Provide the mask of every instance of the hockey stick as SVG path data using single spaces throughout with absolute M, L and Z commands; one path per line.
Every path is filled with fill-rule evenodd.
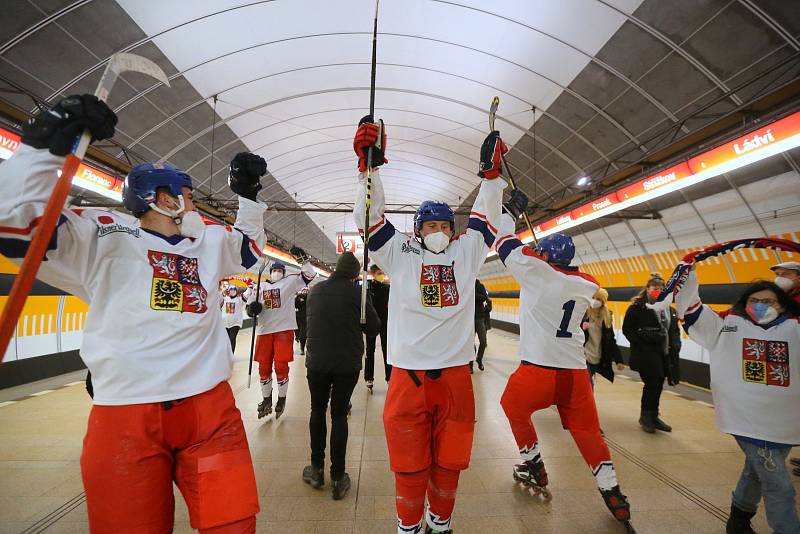
M 251 381 L 254 356 L 254 350 L 256 335 L 256 329 L 258 320 L 258 316 L 252 318 L 253 320 L 250 350 L 248 373 L 248 377 L 247 388 L 249 389 L 251 385 Z M 259 267 L 258 278 L 256 286 L 256 298 L 255 302 L 259 302 L 260 296 L 260 286 L 262 275 L 268 262 L 265 254 L 262 258 L 262 265 Z
M 76 141 L 71 154 L 67 155 L 66 159 L 44 211 L 40 218 L 34 220 L 32 224 L 37 226 L 14 282 L 0 320 L 0 366 L 15 329 L 24 305 L 32 287 L 71 188 L 72 180 L 82 160 L 91 141 L 91 133 L 86 129 Z M 163 70 L 150 60 L 134 54 L 118 53 L 111 57 L 104 71 L 94 94 L 99 99 L 105 101 L 121 72 L 130 71 L 146 74 L 169 86 L 169 82 Z
M 499 97 L 495 96 L 491 103 L 489 113 L 489 126 L 490 132 L 495 131 L 495 119 L 497 110 L 499 106 Z M 510 184 L 513 190 L 518 190 L 517 186 L 510 168 L 503 154 L 501 154 L 501 161 Z M 533 228 L 526 211 L 523 211 L 522 215 L 529 231 L 531 232 L 532 239 L 535 247 L 538 243 Z
M 367 154 L 367 169 L 365 199 L 365 214 L 364 235 L 363 239 L 364 243 L 364 252 L 362 272 L 360 323 L 366 325 L 367 280 L 368 270 L 369 248 L 370 215 L 371 207 L 372 171 L 373 146 L 369 146 Z M 370 101 L 369 115 L 374 122 L 377 51 L 377 31 L 379 0 L 376 0 L 373 33 L 371 70 Z M 380 143 L 382 138 L 382 126 L 378 133 L 378 143 Z

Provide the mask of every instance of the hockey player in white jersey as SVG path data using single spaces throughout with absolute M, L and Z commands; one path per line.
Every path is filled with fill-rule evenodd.
M 460 472 L 469 466 L 475 417 L 473 389 L 468 364 L 473 357 L 475 279 L 495 238 L 505 182 L 499 178 L 500 154 L 507 150 L 496 130 L 485 140 L 481 158 L 482 182 L 464 233 L 455 236 L 453 211 L 444 202 L 424 201 L 414 216 L 414 238 L 399 232 L 384 217 L 385 198 L 378 169 L 372 171 L 369 249 L 371 258 L 392 280 L 388 316 L 388 363 L 393 366 L 383 416 L 391 467 L 396 479 L 396 504 L 399 533 L 449 532 Z M 380 133 L 368 115 L 360 123 L 353 144 L 359 159 L 359 184 L 354 211 L 356 225 L 363 231 L 365 220 L 366 151 L 373 146 L 373 164 L 377 167 L 385 162 L 386 134 L 379 148 L 374 147 Z M 426 494 L 429 508 L 425 512 Z M 424 514 L 426 527 L 421 526 Z
M 496 246 L 500 258 L 520 284 L 520 348 L 521 364 L 509 379 L 501 401 L 519 449 L 523 463 L 514 466 L 514 479 L 520 481 L 549 498 L 548 481 L 536 432 L 531 417 L 534 412 L 556 405 L 563 426 L 570 432 L 586 462 L 592 470 L 602 496 L 612 514 L 630 530 L 630 511 L 627 499 L 620 491 L 608 448 L 600 432 L 599 420 L 583 351 L 584 337 L 580 322 L 600 286 L 594 278 L 569 265 L 574 257 L 575 249 L 571 237 L 561 234 L 554 234 L 541 239 L 536 250 L 522 244 L 515 234 L 515 219 L 521 215 L 527 205 L 527 197 L 517 189 L 505 205 Z
M 243 309 L 251 294 L 250 288 L 241 293 L 235 284 L 231 283 L 222 289 L 222 296 L 221 309 L 224 325 L 228 334 L 231 346 L 231 350 L 235 353 L 236 341 L 237 335 L 243 324 Z
M 308 261 L 306 253 L 298 247 L 292 247 L 292 254 L 303 263 L 300 274 L 286 275 L 286 266 L 280 262 L 275 262 L 271 265 L 269 280 L 262 281 L 260 295 L 253 294 L 247 308 L 247 314 L 257 320 L 256 331 L 257 335 L 254 358 L 259 364 L 259 373 L 262 392 L 262 401 L 257 408 L 258 418 L 260 419 L 272 413 L 272 375 L 274 367 L 278 388 L 278 397 L 275 407 L 275 417 L 279 418 L 284 411 L 289 382 L 289 363 L 293 361 L 294 347 L 294 332 L 297 328 L 297 324 L 294 304 L 297 293 L 308 285 L 316 275 L 313 265 Z
M 63 209 L 38 277 L 90 303 L 80 354 L 93 375 L 94 398 L 80 462 L 91 532 L 170 532 L 174 522 L 173 480 L 187 501 L 191 526 L 203 532 L 234 533 L 255 532 L 255 515 L 260 508 L 245 430 L 228 381 L 232 371 L 232 355 L 219 312 L 218 280 L 253 266 L 265 241 L 263 222 L 264 206 L 254 200 L 267 166 L 262 157 L 239 153 L 232 164 L 231 189 L 240 196 L 236 226 L 206 225 L 193 208 L 191 176 L 168 164 L 142 164 L 133 168 L 124 183 L 123 203 L 139 219 L 137 223 L 114 211 Z M 117 118 L 106 104 L 89 95 L 68 97 L 23 125 L 22 147 L 0 167 L 0 252 L 18 262 L 24 255 L 67 153 L 84 128 L 96 139 L 112 138 Z M 244 170 L 237 163 L 250 162 Z

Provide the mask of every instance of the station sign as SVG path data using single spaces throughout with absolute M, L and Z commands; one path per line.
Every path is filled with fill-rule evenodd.
M 351 252 L 356 255 L 363 254 L 364 250 L 364 244 L 359 232 L 337 232 L 337 254 L 342 254 L 346 252 Z

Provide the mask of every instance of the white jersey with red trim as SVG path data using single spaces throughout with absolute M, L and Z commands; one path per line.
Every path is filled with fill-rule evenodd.
M 261 281 L 259 301 L 262 303 L 263 309 L 259 315 L 256 330 L 257 335 L 296 330 L 297 326 L 294 303 L 297 293 L 309 283 L 316 275 L 313 265 L 307 262 L 303 266 L 301 273 L 289 275 L 274 283 L 267 281 Z M 248 300 L 252 302 L 256 300 L 255 294 Z
M 370 257 L 392 279 L 392 290 L 389 296 L 387 328 L 388 340 L 388 364 L 405 369 L 419 370 L 438 369 L 463 365 L 474 359 L 474 302 L 475 280 L 489 250 L 495 239 L 505 182 L 500 179 L 483 181 L 473 207 L 466 231 L 451 242 L 442 253 L 436 254 L 424 249 L 416 240 L 398 231 L 384 217 L 384 194 L 379 172 L 373 172 L 370 220 L 378 222 L 370 229 L 369 248 Z M 361 174 L 354 215 L 357 226 L 363 230 L 365 209 L 365 175 Z
M 224 328 L 231 328 L 237 326 L 241 328 L 243 324 L 244 312 L 244 305 L 248 300 L 252 292 L 249 288 L 243 294 L 232 297 L 223 292 L 222 299 L 222 307 L 221 309 Z
M 231 376 L 233 357 L 220 314 L 219 280 L 254 266 L 266 239 L 262 228 L 265 206 L 240 197 L 236 226 L 207 225 L 199 238 L 169 237 L 143 229 L 127 215 L 102 210 L 63 210 L 37 278 L 89 302 L 89 309 L 84 328 L 80 355 L 93 375 L 94 404 L 109 405 L 137 404 L 184 398 L 210 390 Z M 19 264 L 30 243 L 31 237 L 52 191 L 58 171 L 65 159 L 24 145 L 0 167 L 0 252 Z
M 692 269 L 680 291 L 675 296 L 676 308 L 690 339 L 709 351 L 710 365 L 710 382 L 715 409 L 715 421 L 719 430 L 729 434 L 788 445 L 800 445 L 800 320 L 796 317 L 781 316 L 766 326 L 756 324 L 733 309 L 719 314 L 701 302 L 696 271 Z
M 513 219 L 507 214 L 503 214 L 497 248 L 500 258 L 520 284 L 520 355 L 522 360 L 535 364 L 559 368 L 578 369 L 587 368 L 583 349 L 584 334 L 580 324 L 599 285 L 595 279 L 589 275 L 578 271 L 576 267 L 558 266 L 547 262 L 516 238 Z

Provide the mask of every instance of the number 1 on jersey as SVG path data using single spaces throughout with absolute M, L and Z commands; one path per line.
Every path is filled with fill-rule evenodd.
M 572 338 L 572 333 L 568 331 L 569 324 L 573 313 L 576 302 L 575 300 L 570 300 L 565 302 L 562 308 L 564 312 L 561 322 L 557 331 L 556 332 L 556 338 Z

